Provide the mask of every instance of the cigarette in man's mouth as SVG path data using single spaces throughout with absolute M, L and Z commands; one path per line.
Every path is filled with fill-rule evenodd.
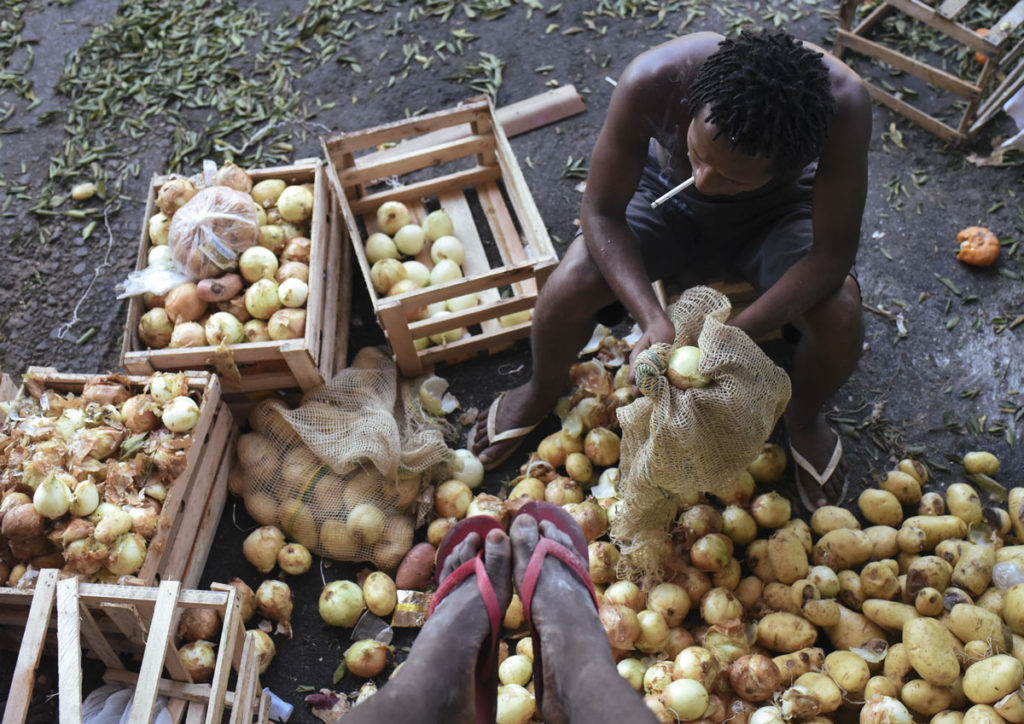
M 690 177 L 655 200 L 651 204 L 651 208 L 656 208 L 665 202 L 678 194 L 693 184 L 695 180 L 695 177 Z

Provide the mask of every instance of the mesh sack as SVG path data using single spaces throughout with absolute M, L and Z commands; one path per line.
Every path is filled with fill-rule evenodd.
M 667 311 L 677 333 L 673 345 L 655 345 L 637 357 L 635 375 L 642 397 L 616 411 L 622 431 L 619 487 L 624 506 L 610 532 L 621 551 L 620 576 L 647 583 L 661 575 L 658 553 L 684 496 L 695 491 L 726 495 L 734 490 L 736 477 L 754 459 L 787 405 L 791 392 L 788 374 L 772 362 L 743 330 L 726 324 L 732 306 L 726 296 L 708 287 L 700 286 L 687 290 Z M 699 372 L 713 379 L 709 387 L 681 390 L 672 385 L 664 374 L 669 350 L 687 344 L 700 347 Z
M 201 190 L 172 215 L 168 235 L 168 243 L 175 261 L 195 279 L 217 277 L 237 267 L 237 259 L 241 252 L 257 243 L 259 239 L 258 210 L 251 196 L 243 192 L 224 186 L 214 186 Z
M 243 495 L 247 510 L 258 523 L 280 526 L 288 538 L 301 543 L 317 554 L 338 560 L 372 562 L 383 570 L 394 569 L 412 545 L 415 524 L 414 509 L 422 491 L 447 474 L 450 453 L 444 434 L 452 432 L 448 423 L 423 411 L 417 390 L 421 379 L 410 381 L 398 378 L 394 362 L 380 350 L 362 350 L 351 366 L 305 397 L 294 410 L 277 398 L 269 398 L 255 407 L 248 418 L 253 431 L 240 437 L 236 453 L 244 472 Z

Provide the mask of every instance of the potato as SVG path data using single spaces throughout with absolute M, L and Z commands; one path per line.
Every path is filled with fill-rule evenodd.
M 1024 664 L 1024 637 L 1016 634 L 1011 634 L 1011 649 L 1010 653 L 1016 658 Z
M 863 603 L 867 598 L 863 590 L 859 574 L 851 570 L 839 571 L 838 577 L 840 589 L 836 597 L 840 603 L 856 611 L 860 611 Z
M 964 713 L 962 720 L 963 724 L 1003 724 L 1004 720 L 992 706 L 978 704 L 971 707 Z
M 935 555 L 947 561 L 951 566 L 955 566 L 958 561 L 964 545 L 968 544 L 968 541 L 957 539 L 950 539 L 942 541 L 936 545 L 934 552 Z
M 922 679 L 915 679 L 906 683 L 901 690 L 900 699 L 911 709 L 923 715 L 930 716 L 949 707 L 952 702 L 952 695 L 948 688 L 936 686 Z
M 740 601 L 743 606 L 745 611 L 750 611 L 762 594 L 763 588 L 762 582 L 755 576 L 749 576 L 741 579 L 732 594 Z
M 808 647 L 797 651 L 773 657 L 773 661 L 782 673 L 782 681 L 788 685 L 804 673 L 820 670 L 824 664 L 825 656 L 823 649 L 816 647 Z
M 901 550 L 911 552 L 932 551 L 940 541 L 951 538 L 962 538 L 966 536 L 967 530 L 966 524 L 960 519 L 952 515 L 941 516 L 915 516 L 905 519 L 897 535 L 897 542 Z
M 996 562 L 1015 562 L 1024 568 L 1024 545 L 1013 545 L 1011 546 L 1004 546 L 996 551 Z
M 909 605 L 898 602 L 879 599 L 866 599 L 862 606 L 862 612 L 870 620 L 885 629 L 895 631 L 901 631 L 906 623 L 920 617 L 915 608 Z
M 1013 724 L 1021 724 L 1024 720 L 1024 689 L 1019 689 L 1008 694 L 993 705 L 994 710 L 1007 721 Z
M 803 545 L 806 554 L 810 555 L 813 549 L 813 538 L 811 529 L 808 524 L 804 520 L 797 518 L 793 518 L 786 523 L 781 530 L 785 530 L 794 535 L 800 540 Z
M 409 590 L 424 590 L 433 576 L 436 551 L 430 543 L 422 542 L 412 547 L 402 560 L 397 572 L 395 582 L 398 589 Z
M 928 492 L 923 494 L 918 506 L 918 515 L 931 516 L 943 515 L 946 511 L 945 502 L 941 495 L 936 492 Z
M 397 603 L 397 592 L 395 582 L 385 573 L 381 571 L 374 571 L 367 576 L 363 583 L 363 596 L 367 607 L 373 614 L 383 617 L 390 615 L 394 610 Z
M 900 594 L 900 586 L 896 575 L 890 566 L 883 562 L 871 562 L 864 566 L 860 573 L 861 587 L 865 595 L 870 598 L 893 600 Z
M 913 477 L 920 485 L 924 485 L 929 478 L 928 470 L 922 462 L 914 459 L 907 458 L 902 460 L 898 463 L 897 469 Z
M 948 586 L 952 575 L 953 568 L 946 560 L 934 555 L 920 557 L 911 564 L 907 572 L 907 590 L 909 594 L 915 595 L 924 588 L 929 587 L 941 591 L 945 590 Z
M 1015 584 L 1005 591 L 1004 604 L 1002 614 L 1003 618 L 1010 629 L 1014 634 L 1024 634 L 1024 584 Z
M 1015 538 L 1019 541 L 1024 541 L 1024 487 L 1014 487 L 1009 491 L 1007 509 L 1009 513 Z
M 964 716 L 962 712 L 950 710 L 945 710 L 936 714 L 930 719 L 929 724 L 962 724 Z
M 858 499 L 858 506 L 862 514 L 870 522 L 877 525 L 883 525 L 895 527 L 899 526 L 903 519 L 903 512 L 901 504 L 894 494 L 885 490 L 869 488 L 862 492 Z
M 884 676 L 872 676 L 865 686 L 863 694 L 863 700 L 867 701 L 876 695 L 889 696 L 887 697 L 898 698 L 900 690 L 888 679 Z
M 781 612 L 769 613 L 757 623 L 756 639 L 757 643 L 772 651 L 779 653 L 790 653 L 809 646 L 815 642 L 818 633 L 816 627 L 804 618 L 793 614 Z
M 998 458 L 990 452 L 986 451 L 972 451 L 965 454 L 963 461 L 965 471 L 969 474 L 975 474 L 994 475 L 998 472 L 1000 464 Z
M 973 664 L 966 669 L 963 682 L 963 692 L 971 702 L 978 704 L 992 704 L 1020 687 L 1024 680 L 1024 666 L 1016 659 L 1006 654 L 998 654 Z
M 800 607 L 808 600 L 821 598 L 821 594 L 813 582 L 805 578 L 794 582 L 790 587 L 790 596 L 792 601 L 795 606 Z
M 942 594 L 937 590 L 930 587 L 926 587 L 919 590 L 914 599 L 914 605 L 917 611 L 923 616 L 937 616 L 944 610 Z
M 867 663 L 860 655 L 848 651 L 834 651 L 826 656 L 825 667 L 827 672 L 841 689 L 854 698 L 859 699 L 871 676 Z
M 746 562 L 750 572 L 764 583 L 772 582 L 778 580 L 774 572 L 769 552 L 769 541 L 766 539 L 756 539 L 747 546 L 746 553 Z
M 798 677 L 794 683 L 795 687 L 804 687 L 812 692 L 814 697 L 820 703 L 820 713 L 825 714 L 838 710 L 842 703 L 842 692 L 836 682 L 827 674 L 816 672 L 808 672 Z
M 203 279 L 197 283 L 197 295 L 203 302 L 216 302 L 231 299 L 241 292 L 243 284 L 241 276 L 231 273 L 218 278 Z
M 960 603 L 973 605 L 974 601 L 972 596 L 962 589 L 952 586 L 948 586 L 943 593 L 944 606 L 947 610 L 951 610 L 953 606 Z
M 824 627 L 824 631 L 836 649 L 850 649 L 864 646 L 871 639 L 875 638 L 886 639 L 885 634 L 883 630 L 864 616 L 845 607 L 840 604 L 840 622 L 834 626 Z
M 1006 592 L 998 588 L 991 586 L 980 596 L 975 600 L 975 605 L 992 612 L 1002 617 L 1005 607 L 1005 600 Z
M 987 642 L 979 640 L 974 640 L 964 644 L 964 651 L 965 657 L 963 663 L 965 667 L 990 656 L 993 653 L 990 646 Z
M 813 624 L 820 627 L 830 626 L 834 626 L 839 623 L 840 617 L 839 604 L 833 599 L 813 599 L 805 601 L 803 605 L 801 611 L 804 617 Z
M 959 603 L 952 607 L 946 626 L 959 640 L 965 643 L 972 640 L 981 640 L 989 642 L 992 646 L 993 650 L 999 653 L 1007 653 L 1011 647 L 1011 641 L 1008 630 L 999 616 L 983 608 L 971 604 Z
M 892 682 L 894 686 L 900 689 L 908 682 L 916 677 L 916 673 L 911 664 L 905 645 L 897 642 L 888 648 L 883 664 L 883 675 Z
M 964 588 L 976 597 L 981 595 L 990 585 L 992 572 L 995 561 L 995 554 L 992 547 L 985 545 L 965 544 L 953 571 L 951 582 L 954 586 Z
M 987 506 L 983 508 L 983 517 L 992 530 L 1000 539 L 1004 539 L 1012 532 L 1012 521 L 1008 512 L 1001 507 L 993 506 Z
M 764 585 L 762 593 L 762 598 L 769 608 L 774 611 L 795 614 L 800 614 L 800 606 L 793 601 L 792 591 L 791 587 L 779 582 L 771 582 Z
M 809 568 L 806 551 L 798 533 L 785 529 L 781 529 L 774 532 L 769 540 L 768 553 L 776 579 L 784 584 L 791 584 L 807 575 Z
M 827 533 L 820 538 L 814 548 L 812 559 L 815 565 L 826 565 L 837 571 L 853 568 L 862 564 L 870 559 L 873 551 L 873 546 L 870 539 L 862 530 L 846 529 L 838 529 Z
M 952 483 L 946 490 L 946 506 L 950 513 L 968 524 L 981 522 L 983 516 L 980 498 L 972 486 L 965 483 Z
M 878 483 L 879 488 L 895 495 L 901 504 L 914 504 L 919 502 L 921 498 L 921 484 L 911 475 L 899 470 L 891 470 Z
M 914 669 L 923 679 L 936 686 L 949 686 L 960 676 L 960 665 L 955 652 L 949 645 L 948 632 L 940 622 L 931 618 L 916 618 L 907 621 L 903 628 L 903 642 L 910 662 Z
M 841 529 L 860 529 L 860 524 L 851 512 L 841 507 L 835 506 L 824 506 L 816 509 L 811 516 L 810 527 L 819 537 L 834 530 Z
M 864 529 L 864 533 L 868 536 L 872 544 L 872 552 L 871 559 L 876 560 L 888 559 L 897 555 L 900 551 L 896 541 L 898 531 L 894 527 L 883 525 L 875 525 Z

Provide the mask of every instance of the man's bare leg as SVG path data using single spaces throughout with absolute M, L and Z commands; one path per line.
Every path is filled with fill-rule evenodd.
M 785 413 L 785 423 L 791 444 L 819 473 L 825 469 L 835 449 L 836 435 L 828 425 L 822 407 L 852 374 L 862 349 L 863 329 L 860 292 L 852 276 L 847 278 L 843 286 L 802 318 L 796 325 L 802 335 L 794 354 L 791 399 Z M 818 507 L 838 502 L 845 475 L 845 464 L 841 464 L 823 488 L 796 465 L 796 483 Z
M 540 645 L 543 665 L 544 693 L 542 716 L 545 724 L 579 722 L 588 724 L 615 723 L 643 724 L 656 721 L 639 693 L 633 689 L 617 671 L 608 639 L 586 588 L 574 573 L 559 560 L 550 556 L 545 559 L 534 591 L 530 613 L 537 635 L 534 646 Z M 530 515 L 520 515 L 513 522 L 510 533 L 512 542 L 515 580 L 521 584 L 531 556 L 541 536 L 552 539 L 574 551 L 570 538 L 549 521 L 538 522 Z
M 475 671 L 490 633 L 490 622 L 474 576 L 470 576 L 444 599 L 421 630 L 408 657 L 396 675 L 371 698 L 354 708 L 345 718 L 346 724 L 376 724 L 392 722 L 472 724 L 475 720 Z M 481 545 L 485 545 L 485 565 L 502 612 L 507 608 L 512 594 L 510 573 L 511 553 L 509 538 L 503 531 L 491 530 L 483 542 L 477 533 L 470 533 L 449 555 L 439 577 L 441 582 L 464 562 L 474 557 Z
M 597 311 L 615 300 L 614 295 L 589 255 L 582 237 L 577 237 L 542 289 L 534 310 L 531 337 L 532 377 L 529 381 L 506 392 L 500 403 L 496 425 L 496 432 L 535 424 L 551 411 L 565 387 L 568 377 L 568 370 L 593 331 Z M 469 434 L 469 448 L 485 465 L 498 458 L 518 441 L 506 440 L 492 445 L 487 437 L 485 409 Z

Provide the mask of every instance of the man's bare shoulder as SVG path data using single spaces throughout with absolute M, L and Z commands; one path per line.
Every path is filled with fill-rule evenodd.
M 666 82 L 676 82 L 681 79 L 688 78 L 705 59 L 716 51 L 720 42 L 724 39 L 721 35 L 711 32 L 701 32 L 690 34 L 673 39 L 652 48 L 635 57 L 629 64 L 619 80 L 620 84 L 634 87 L 638 90 L 657 90 Z

